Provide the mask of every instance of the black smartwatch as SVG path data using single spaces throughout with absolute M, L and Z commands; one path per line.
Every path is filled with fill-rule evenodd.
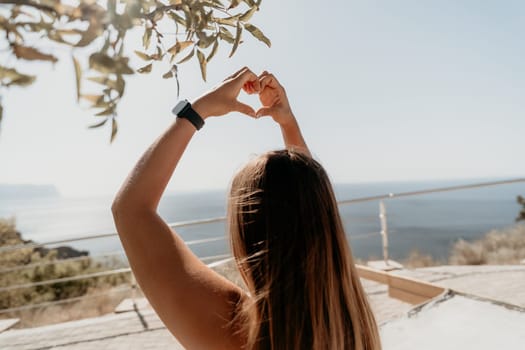
M 192 107 L 188 100 L 181 101 L 173 108 L 172 113 L 176 115 L 177 117 L 181 118 L 185 118 L 193 124 L 197 130 L 200 130 L 204 124 L 204 120 Z

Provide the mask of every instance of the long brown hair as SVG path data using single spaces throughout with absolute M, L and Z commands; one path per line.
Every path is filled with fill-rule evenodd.
M 241 301 L 234 322 L 246 340 L 246 349 L 298 350 L 315 349 L 341 349 L 376 350 L 381 349 L 377 326 L 354 265 L 352 254 L 346 238 L 332 187 L 325 171 L 319 163 L 307 155 L 289 150 L 268 152 L 255 159 L 237 173 L 233 180 L 229 199 L 228 214 L 232 250 L 251 297 Z

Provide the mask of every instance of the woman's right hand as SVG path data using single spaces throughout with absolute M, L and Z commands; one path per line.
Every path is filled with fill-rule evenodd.
M 250 106 L 238 100 L 238 96 L 242 88 L 248 92 L 245 87 L 249 86 L 256 91 L 259 91 L 259 78 L 249 68 L 245 67 L 227 78 L 221 83 L 192 102 L 192 106 L 203 119 L 210 117 L 222 116 L 231 112 L 240 112 L 253 117 L 257 116 L 254 109 Z
M 285 89 L 283 87 L 275 77 L 274 75 L 264 71 L 259 77 L 259 97 L 262 107 L 257 111 L 256 115 L 257 117 L 266 116 L 271 116 L 282 128 L 293 122 L 295 122 L 295 118 L 291 110 Z

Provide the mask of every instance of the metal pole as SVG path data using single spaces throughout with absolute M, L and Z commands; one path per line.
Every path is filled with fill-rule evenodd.
M 388 230 L 387 219 L 386 208 L 383 200 L 382 199 L 379 203 L 380 214 L 379 215 L 380 220 L 381 224 L 381 234 L 382 238 L 383 254 L 383 258 L 386 266 L 389 266 L 388 245 Z

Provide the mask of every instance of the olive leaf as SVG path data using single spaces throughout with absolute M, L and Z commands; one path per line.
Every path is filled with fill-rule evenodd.
M 235 39 L 233 35 L 229 30 L 222 26 L 221 25 L 219 33 L 219 37 L 229 43 L 232 44 L 234 43 Z
M 89 45 L 97 38 L 98 38 L 100 29 L 100 25 L 91 22 L 87 29 L 83 32 L 81 37 L 79 41 L 74 45 L 77 47 L 85 47 Z
M 249 21 L 258 10 L 259 10 L 257 6 L 253 6 L 246 12 L 239 17 L 239 20 L 243 22 L 245 22 Z
M 146 28 L 143 35 L 143 45 L 144 49 L 148 49 L 150 45 L 150 41 L 152 33 L 153 28 Z
M 240 43 L 242 35 L 242 28 L 240 24 L 241 23 L 237 23 L 237 28 L 236 35 L 229 57 L 232 57 L 236 51 Z
M 241 2 L 241 0 L 231 0 L 231 4 L 228 9 L 232 9 L 238 6 Z
M 207 60 L 203 53 L 199 50 L 197 50 L 197 55 L 199 62 L 200 67 L 203 80 L 206 81 L 206 80 Z
M 232 16 L 223 18 L 215 18 L 215 22 L 218 24 L 223 25 L 227 25 L 233 27 L 235 27 L 239 21 L 240 15 L 234 15 L 236 16 Z
M 77 59 L 73 56 L 72 57 L 72 58 L 74 66 L 76 81 L 77 103 L 80 98 L 81 92 L 80 93 L 81 88 L 81 84 L 82 72 L 81 67 Z
M 152 70 L 152 65 L 151 63 L 147 65 L 138 69 L 137 72 L 142 74 L 146 74 L 151 72 Z
M 271 47 L 271 42 L 262 32 L 262 31 L 255 26 L 251 24 L 247 23 L 244 24 L 245 29 L 251 33 L 254 37 L 263 42 L 269 47 Z
M 195 53 L 195 49 L 193 49 L 189 54 L 178 62 L 176 63 L 179 64 L 183 63 L 187 61 L 193 57 Z
M 135 50 L 134 52 L 137 56 L 146 61 L 154 60 L 149 55 L 140 51 Z
M 103 53 L 97 52 L 90 55 L 89 60 L 89 65 L 90 69 L 96 70 L 102 73 L 111 73 L 115 72 L 117 65 L 116 61 L 112 58 Z
M 197 46 L 202 49 L 208 48 L 208 47 L 215 42 L 215 36 L 209 36 L 205 34 L 201 36 L 201 37 L 197 43 Z
M 216 37 L 215 40 L 214 44 L 206 60 L 207 61 L 209 62 L 214 57 L 218 50 L 219 44 L 218 37 Z
M 109 107 L 102 111 L 94 115 L 97 116 L 103 116 L 114 115 L 115 109 L 115 105 L 110 105 Z
M 186 25 L 186 22 L 184 18 L 180 16 L 175 12 L 174 11 L 170 11 L 167 13 L 170 18 L 174 20 L 177 24 L 184 26 Z
M 108 120 L 107 118 L 102 121 L 93 125 L 91 125 L 87 128 L 94 129 L 92 128 L 97 128 L 103 126 Z
M 164 79 L 168 79 L 174 77 L 173 71 L 170 69 L 169 71 L 162 75 L 163 80 Z
M 165 79 L 176 78 L 178 96 L 180 90 L 178 67 L 171 62 L 184 63 L 196 57 L 200 67 L 202 78 L 206 81 L 208 64 L 217 54 L 222 43 L 230 48 L 230 56 L 236 53 L 242 41 L 243 29 L 249 30 L 253 36 L 270 46 L 270 42 L 259 29 L 249 23 L 259 8 L 261 0 L 107 0 L 107 4 L 103 2 L 92 0 L 69 1 L 61 0 L 5 0 L 6 7 L 0 16 L 0 32 L 5 32 L 5 50 L 18 61 L 30 61 L 57 62 L 58 56 L 48 51 L 49 46 L 58 52 L 64 48 L 68 49 L 72 57 L 75 76 L 77 101 L 88 104 L 96 116 L 104 118 L 102 122 L 97 122 L 96 127 L 107 125 L 107 120 L 112 118 L 112 141 L 117 131 L 116 110 L 124 95 L 127 76 L 136 72 L 144 74 L 152 72 L 154 63 L 168 61 L 172 67 L 161 76 Z M 37 76 L 21 73 L 14 69 L 0 66 L 0 85 L 6 88 L 16 86 L 23 87 L 33 83 Z M 129 46 L 128 33 L 134 33 L 137 29 L 142 30 L 141 36 L 135 39 L 134 54 L 144 61 L 144 67 L 130 66 L 129 50 L 124 50 Z M 95 83 L 93 92 L 82 94 L 84 81 Z M 168 39 L 177 38 L 173 46 L 168 45 Z M 156 50 L 151 53 L 152 40 Z M 179 59 L 179 55 L 186 57 Z
M 104 77 L 91 77 L 87 78 L 87 80 L 106 86 L 111 89 L 116 90 L 120 89 L 119 88 L 119 83 L 115 80 L 111 79 L 106 76 L 102 76 Z
M 171 47 L 167 50 L 167 52 L 175 56 L 180 52 L 182 51 L 193 44 L 193 41 L 181 41 L 183 42 L 177 41 L 176 44 Z
M 92 103 L 93 107 L 107 107 L 108 104 L 109 106 L 109 103 L 104 102 L 104 99 L 105 95 L 96 95 L 84 94 L 86 95 L 81 95 L 80 98 L 90 102 Z
M 21 59 L 30 60 L 35 60 L 50 61 L 54 63 L 59 60 L 54 56 L 49 54 L 45 54 L 32 47 L 28 47 L 19 45 L 14 45 L 13 50 L 17 58 Z
M 118 125 L 116 120 L 114 116 L 112 119 L 112 128 L 110 140 L 110 142 L 111 144 L 114 140 L 118 130 Z

